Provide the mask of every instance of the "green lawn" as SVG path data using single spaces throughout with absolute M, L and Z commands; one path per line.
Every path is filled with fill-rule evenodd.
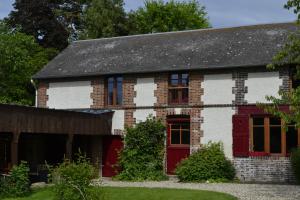
M 104 194 L 105 200 L 143 200 L 147 199 L 152 200 L 184 200 L 188 199 L 189 200 L 236 200 L 237 198 L 227 194 L 213 192 L 205 191 L 194 190 L 172 189 L 160 189 L 154 188 L 156 189 L 140 188 L 119 188 L 105 187 L 101 189 Z M 25 198 L 9 199 L 4 200 L 53 200 L 53 194 L 50 187 L 50 189 L 45 189 L 36 191 L 30 196 Z

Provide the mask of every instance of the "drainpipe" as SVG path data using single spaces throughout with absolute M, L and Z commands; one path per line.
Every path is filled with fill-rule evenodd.
M 33 79 L 31 79 L 31 83 L 33 86 L 35 90 L 35 107 L 37 107 L 37 87 Z

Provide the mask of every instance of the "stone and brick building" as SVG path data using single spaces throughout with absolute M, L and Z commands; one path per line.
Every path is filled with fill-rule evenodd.
M 292 87 L 289 65 L 272 71 L 266 69 L 266 65 L 271 62 L 273 56 L 283 47 L 289 34 L 296 31 L 297 27 L 292 23 L 282 23 L 218 29 L 210 29 L 120 37 L 80 41 L 74 42 L 33 77 L 39 84 L 37 92 L 37 106 L 58 109 L 102 109 L 114 111 L 112 122 L 112 135 L 123 135 L 126 126 L 132 126 L 136 123 L 144 120 L 150 115 L 163 119 L 167 127 L 166 156 L 166 170 L 170 175 L 180 160 L 210 141 L 222 141 L 226 155 L 235 165 L 238 177 L 243 181 L 265 181 L 284 182 L 293 180 L 288 156 L 291 149 L 300 145 L 300 131 L 291 128 L 288 133 L 283 129 L 281 120 L 266 114 L 255 106 L 257 102 L 266 102 L 265 95 L 278 96 L 279 89 L 288 90 Z

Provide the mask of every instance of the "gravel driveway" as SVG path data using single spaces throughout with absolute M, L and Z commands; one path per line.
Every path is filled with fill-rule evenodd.
M 300 186 L 292 185 L 255 184 L 244 184 L 222 183 L 212 183 L 208 184 L 204 183 L 179 183 L 176 181 L 149 182 L 122 182 L 106 180 L 103 180 L 102 184 L 105 186 L 120 187 L 136 187 L 159 188 L 171 188 L 190 189 L 194 189 L 214 191 L 228 193 L 233 195 L 237 197 L 242 200 L 300 200 Z

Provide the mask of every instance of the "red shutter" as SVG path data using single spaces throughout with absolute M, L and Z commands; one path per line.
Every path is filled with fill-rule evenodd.
M 233 125 L 233 156 L 236 157 L 248 157 L 249 155 L 249 116 L 247 115 L 234 115 L 232 119 Z

